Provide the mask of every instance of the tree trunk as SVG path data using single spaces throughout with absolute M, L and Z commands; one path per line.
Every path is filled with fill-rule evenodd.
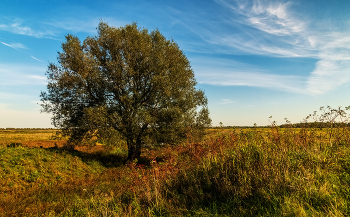
M 140 140 L 139 142 L 128 141 L 127 143 L 128 147 L 128 154 L 127 163 L 134 162 L 136 158 L 138 162 L 139 159 L 141 154 L 141 144 Z

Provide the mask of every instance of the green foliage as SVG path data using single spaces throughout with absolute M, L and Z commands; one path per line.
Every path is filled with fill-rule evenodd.
M 150 33 L 145 29 L 139 29 L 135 23 L 118 28 L 111 27 L 106 23 L 101 22 L 98 27 L 98 35 L 94 37 L 87 37 L 82 44 L 76 36 L 66 35 L 66 41 L 62 45 L 62 51 L 58 56 L 58 64 L 50 64 L 47 73 L 48 80 L 47 91 L 41 93 L 43 111 L 53 114 L 52 120 L 55 127 L 61 128 L 61 136 L 69 136 L 69 144 L 73 145 L 85 140 L 89 141 L 94 138 L 112 143 L 111 134 L 117 134 L 127 142 L 129 153 L 128 160 L 139 158 L 142 144 L 151 143 L 155 144 L 160 143 L 174 144 L 184 140 L 189 128 L 201 131 L 211 124 L 206 98 L 204 92 L 195 88 L 196 82 L 189 61 L 173 40 L 168 40 L 157 30 Z

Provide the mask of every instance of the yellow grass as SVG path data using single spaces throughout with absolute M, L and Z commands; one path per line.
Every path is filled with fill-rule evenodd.
M 51 137 L 55 134 L 56 130 L 34 130 L 26 129 L 24 130 L 0 130 L 0 144 L 7 145 L 5 144 L 16 143 L 21 143 L 29 141 L 48 141 L 53 139 Z

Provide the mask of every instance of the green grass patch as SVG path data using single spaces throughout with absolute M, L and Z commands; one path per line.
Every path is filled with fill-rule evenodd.
M 34 185 L 40 186 L 53 185 L 59 182 L 63 182 L 73 178 L 80 178 L 87 174 L 94 174 L 101 173 L 105 168 L 97 161 L 93 159 L 88 159 L 82 160 L 82 158 L 68 152 L 57 149 L 28 148 L 24 147 L 0 147 L 0 191 L 4 192 L 13 190 L 15 188 L 22 189 L 26 189 Z

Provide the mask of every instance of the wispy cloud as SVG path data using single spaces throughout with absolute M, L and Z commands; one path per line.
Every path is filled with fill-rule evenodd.
M 233 54 L 241 52 L 248 54 L 260 55 L 281 58 L 286 57 L 293 58 L 304 57 L 317 59 L 316 67 L 310 73 L 308 77 L 298 77 L 286 75 L 284 76 L 268 74 L 262 84 L 258 84 L 258 80 L 253 75 L 260 77 L 259 71 L 256 75 L 255 70 L 248 72 L 243 72 L 238 69 L 219 74 L 228 79 L 221 82 L 209 79 L 202 82 L 232 85 L 274 86 L 295 92 L 299 92 L 302 88 L 310 94 L 322 94 L 336 88 L 345 83 L 350 82 L 350 75 L 349 71 L 350 65 L 350 30 L 346 29 L 334 31 L 338 28 L 321 23 L 328 20 L 313 20 L 305 14 L 298 13 L 297 8 L 301 5 L 296 5 L 291 1 L 259 0 L 246 1 L 242 0 L 216 0 L 217 3 L 225 8 L 227 13 L 220 14 L 224 26 L 208 22 L 205 26 L 197 23 L 183 25 L 200 36 L 204 41 L 209 42 L 217 53 L 229 53 Z M 299 83 L 298 88 L 294 88 L 293 85 L 288 85 L 290 78 L 294 82 Z M 282 86 L 275 82 L 282 82 Z
M 350 41 L 349 32 L 340 33 L 334 32 L 331 28 L 322 30 L 312 27 L 303 17 L 297 18 L 293 15 L 289 7 L 292 3 L 282 3 L 267 1 L 255 0 L 252 6 L 243 5 L 241 2 L 237 2 L 239 10 L 233 9 L 247 18 L 242 23 L 256 28 L 265 33 L 276 36 L 266 36 L 272 38 L 276 41 L 285 42 L 275 46 L 275 42 L 266 45 L 257 46 L 259 49 L 264 51 L 268 54 L 278 54 L 282 56 L 291 57 L 305 56 L 319 59 L 314 69 L 307 80 L 307 89 L 310 93 L 317 94 L 322 94 L 339 86 L 350 81 L 350 75 L 349 71 L 350 65 Z M 290 38 L 286 41 L 284 38 Z
M 236 48 L 248 53 L 281 57 L 317 57 L 317 53 L 311 45 L 305 32 L 308 32 L 308 26 L 310 22 L 295 14 L 290 10 L 291 2 L 282 3 L 278 1 L 265 1 L 261 0 L 247 1 L 233 1 L 217 0 L 216 2 L 227 8 L 232 13 L 228 17 L 224 17 L 228 25 L 234 28 L 239 24 L 243 30 L 238 32 L 227 31 L 223 31 L 218 34 L 213 34 L 208 37 L 204 36 L 210 43 L 225 44 L 232 48 Z
M 329 43 L 327 48 L 322 49 L 320 52 L 320 60 L 316 64 L 315 68 L 308 79 L 308 90 L 313 93 L 320 94 L 331 90 L 337 87 L 346 83 L 350 82 L 350 37 L 341 39 L 346 43 Z
M 231 104 L 235 102 L 229 99 L 221 99 L 221 104 Z
M 8 21 L 8 22 L 4 24 L 5 23 L 0 24 L 0 30 L 11 32 L 15 34 L 25 35 L 32 36 L 38 38 L 46 37 L 55 35 L 50 31 L 41 31 L 33 30 L 31 27 L 23 25 L 24 21 L 20 19 L 14 19 L 16 20 Z
M 215 75 L 211 74 L 201 74 L 198 78 L 199 83 L 204 84 L 216 85 L 231 86 L 241 86 L 260 87 L 278 90 L 281 91 L 298 93 L 305 94 L 309 93 L 305 91 L 305 82 L 303 77 L 287 75 L 277 75 L 264 73 L 254 72 L 241 72 L 231 70 L 233 71 L 227 71 L 215 72 Z
M 1 41 L 0 43 L 1 43 L 6 46 L 10 47 L 14 49 L 26 49 L 28 48 L 24 45 L 20 43 L 14 43 L 8 44 L 4 42 Z
M 194 58 L 192 60 L 193 68 L 196 73 L 197 81 L 201 84 L 228 86 L 245 86 L 266 88 L 280 91 L 307 94 L 309 93 L 305 91 L 307 83 L 306 77 L 290 75 L 282 75 L 272 74 L 268 71 L 263 70 L 254 65 L 239 62 L 216 58 Z
M 2 86 L 6 86 L 25 85 L 23 84 L 30 85 L 45 85 L 46 83 L 46 77 L 44 76 L 46 69 L 45 67 L 29 66 L 31 65 L 1 64 L 0 62 L 0 85 Z
M 46 76 L 32 75 L 28 75 L 28 77 L 33 79 L 40 80 L 45 80 L 48 78 Z
M 1 21 L 4 23 L 0 23 L 0 30 L 11 32 L 15 34 L 25 35 L 34 37 L 39 38 L 48 38 L 58 40 L 55 38 L 53 38 L 55 35 L 66 34 L 67 31 L 75 33 L 82 32 L 88 33 L 92 34 L 97 32 L 96 29 L 101 19 L 100 18 L 80 19 L 69 18 L 64 19 L 41 22 L 36 24 L 36 28 L 33 28 L 27 25 L 25 25 L 25 21 L 21 19 L 15 18 L 17 19 Z M 113 26 L 121 26 L 126 23 L 112 18 L 106 18 L 102 20 L 108 20 L 109 24 Z
M 93 20 L 86 21 L 78 20 L 66 20 L 68 21 L 57 20 L 49 22 L 44 22 L 44 24 L 54 27 L 57 29 L 61 29 L 66 30 L 72 32 L 81 32 L 96 33 L 96 28 L 99 22 L 98 18 Z
M 64 19 L 56 20 L 45 22 L 43 23 L 51 27 L 55 27 L 55 29 L 59 29 L 64 30 L 71 32 L 77 33 L 78 32 L 84 32 L 92 34 L 96 34 L 97 32 L 96 28 L 100 22 L 101 18 L 92 18 L 88 19 L 83 19 L 85 20 L 77 19 Z M 120 21 L 110 17 L 106 18 L 101 20 L 108 21 L 108 24 L 112 26 L 118 27 L 129 22 Z
M 247 18 L 242 23 L 250 25 L 260 30 L 267 33 L 279 36 L 290 35 L 301 32 L 305 29 L 305 22 L 295 18 L 296 17 L 291 16 L 288 10 L 288 6 L 292 4 L 290 2 L 284 3 L 267 3 L 263 2 L 265 1 L 255 0 L 251 6 L 244 5 L 240 5 L 240 9 L 237 11 Z
M 20 43 L 16 43 L 8 44 L 4 42 L 0 41 L 0 43 L 4 45 L 12 48 L 16 50 L 21 49 L 27 49 L 27 47 Z M 40 62 L 45 62 L 41 60 L 31 55 L 30 55 L 32 59 L 33 59 Z M 26 52 L 22 52 L 27 54 L 29 53 Z
M 33 59 L 41 62 L 45 62 L 41 60 L 40 59 L 36 58 L 33 56 L 30 57 Z

